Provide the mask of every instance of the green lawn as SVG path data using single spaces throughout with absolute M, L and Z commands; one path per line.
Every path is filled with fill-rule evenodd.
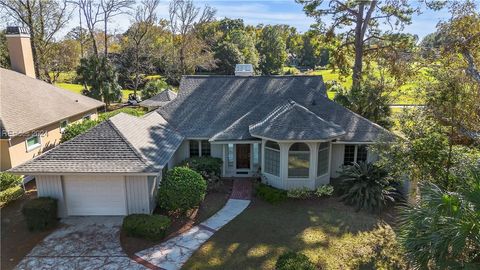
M 80 94 L 83 88 L 83 86 L 79 84 L 63 83 L 56 83 L 55 85 L 61 88 L 63 88 L 72 92 Z M 122 89 L 122 101 L 127 101 L 128 99 L 128 95 L 131 93 L 133 93 L 133 90 Z
M 276 205 L 272 205 L 257 199 L 239 216 L 216 233 L 188 260 L 182 269 L 273 269 L 278 256 L 287 250 L 299 251 L 308 256 L 321 269 L 361 269 L 392 269 L 391 265 L 403 264 L 402 258 L 398 253 L 394 232 L 381 218 L 362 212 L 355 212 L 352 208 L 344 206 L 337 198 L 304 201 L 298 200 L 292 200 Z

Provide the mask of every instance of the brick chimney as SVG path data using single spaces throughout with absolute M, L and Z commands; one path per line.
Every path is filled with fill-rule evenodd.
M 7 27 L 6 34 L 7 41 L 10 58 L 11 65 L 12 69 L 33 78 L 36 78 L 32 50 L 30 40 L 30 35 L 27 27 L 14 27 Z

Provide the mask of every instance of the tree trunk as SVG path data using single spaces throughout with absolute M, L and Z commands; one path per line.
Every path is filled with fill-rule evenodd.
M 354 45 L 355 49 L 355 54 L 353 70 L 352 81 L 352 88 L 359 88 L 361 85 L 362 74 L 363 68 L 363 36 L 362 31 L 364 20 L 363 22 L 364 4 L 360 2 L 359 6 L 356 20 L 355 35 Z
M 108 54 L 108 43 L 107 26 L 108 22 L 107 20 L 107 16 L 105 16 L 104 21 L 104 53 L 106 58 Z

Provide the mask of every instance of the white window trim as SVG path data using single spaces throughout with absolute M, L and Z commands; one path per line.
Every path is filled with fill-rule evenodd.
M 288 146 L 287 157 L 287 178 L 290 180 L 303 180 L 308 179 L 311 177 L 310 175 L 312 164 L 312 150 L 309 144 L 305 143 L 309 149 L 308 151 L 291 151 L 290 149 L 294 143 Z M 308 154 L 308 160 L 309 164 L 308 171 L 308 175 L 306 176 L 290 176 L 289 173 L 290 153 L 303 154 Z
M 191 141 L 196 141 L 198 144 L 199 153 L 198 157 L 202 157 L 202 140 L 188 140 Z M 190 143 L 188 144 L 189 148 L 189 157 L 191 158 L 192 156 L 190 154 Z M 212 153 L 211 152 L 212 151 L 211 144 L 210 144 L 210 157 Z M 203 140 L 206 141 L 209 143 L 210 143 L 208 140 Z
M 41 136 L 37 135 L 33 135 L 29 137 L 25 140 L 26 150 L 28 152 L 29 152 L 41 147 L 42 143 Z M 32 139 L 33 138 L 35 137 L 38 137 L 39 141 L 37 144 L 30 146 L 28 146 L 28 140 Z
M 327 147 L 321 148 L 320 149 L 321 143 L 318 148 L 317 157 L 317 176 L 315 177 L 319 178 L 329 174 L 330 172 L 329 168 L 330 166 L 331 155 L 330 151 L 331 145 L 329 144 L 328 143 Z M 319 168 L 318 167 L 318 156 L 321 150 L 327 150 L 328 155 L 327 158 L 327 170 L 324 174 L 318 175 Z
M 354 148 L 354 161 L 352 162 L 356 163 L 358 162 L 357 158 L 358 156 L 358 147 L 364 144 L 356 144 Z M 367 149 L 367 153 L 365 162 L 368 162 L 368 158 L 369 154 L 368 147 Z M 344 150 L 344 160 L 345 158 L 345 148 Z M 367 144 L 364 145 L 367 146 Z
M 69 123 L 68 119 L 63 119 L 65 120 L 60 121 L 59 125 L 60 133 L 61 133 L 63 134 L 65 130 L 65 129 L 69 124 Z M 62 123 L 65 122 L 66 122 L 66 127 L 62 128 Z
M 271 175 L 275 177 L 280 177 L 282 169 L 281 168 L 281 151 L 278 149 L 271 148 L 266 146 L 266 142 L 263 148 L 265 149 L 263 150 L 269 150 L 273 151 L 278 152 L 279 156 L 279 174 L 277 175 L 270 173 L 266 171 L 266 166 L 264 166 L 263 171 L 264 169 L 264 173 Z M 266 162 L 266 158 L 267 154 L 266 156 L 265 152 L 263 158 L 265 159 L 264 162 Z M 280 148 L 280 145 L 279 146 Z

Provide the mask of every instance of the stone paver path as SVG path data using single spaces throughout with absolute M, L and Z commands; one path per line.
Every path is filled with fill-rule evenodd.
M 121 269 L 134 269 L 132 270 L 148 269 L 143 266 L 130 259 L 123 251 L 119 241 L 120 233 L 120 228 L 123 217 L 70 217 L 62 220 L 63 226 L 52 233 L 48 236 L 40 243 L 16 266 L 16 269 Z
M 157 266 L 153 269 L 158 269 L 173 270 L 180 269 L 193 253 L 218 230 L 233 219 L 247 208 L 250 202 L 252 184 L 250 180 L 235 180 L 231 197 L 222 209 L 204 222 L 198 225 L 193 227 L 188 231 L 178 236 L 172 238 L 154 247 L 135 253 L 138 257 L 137 261 L 143 260 L 151 264 Z

